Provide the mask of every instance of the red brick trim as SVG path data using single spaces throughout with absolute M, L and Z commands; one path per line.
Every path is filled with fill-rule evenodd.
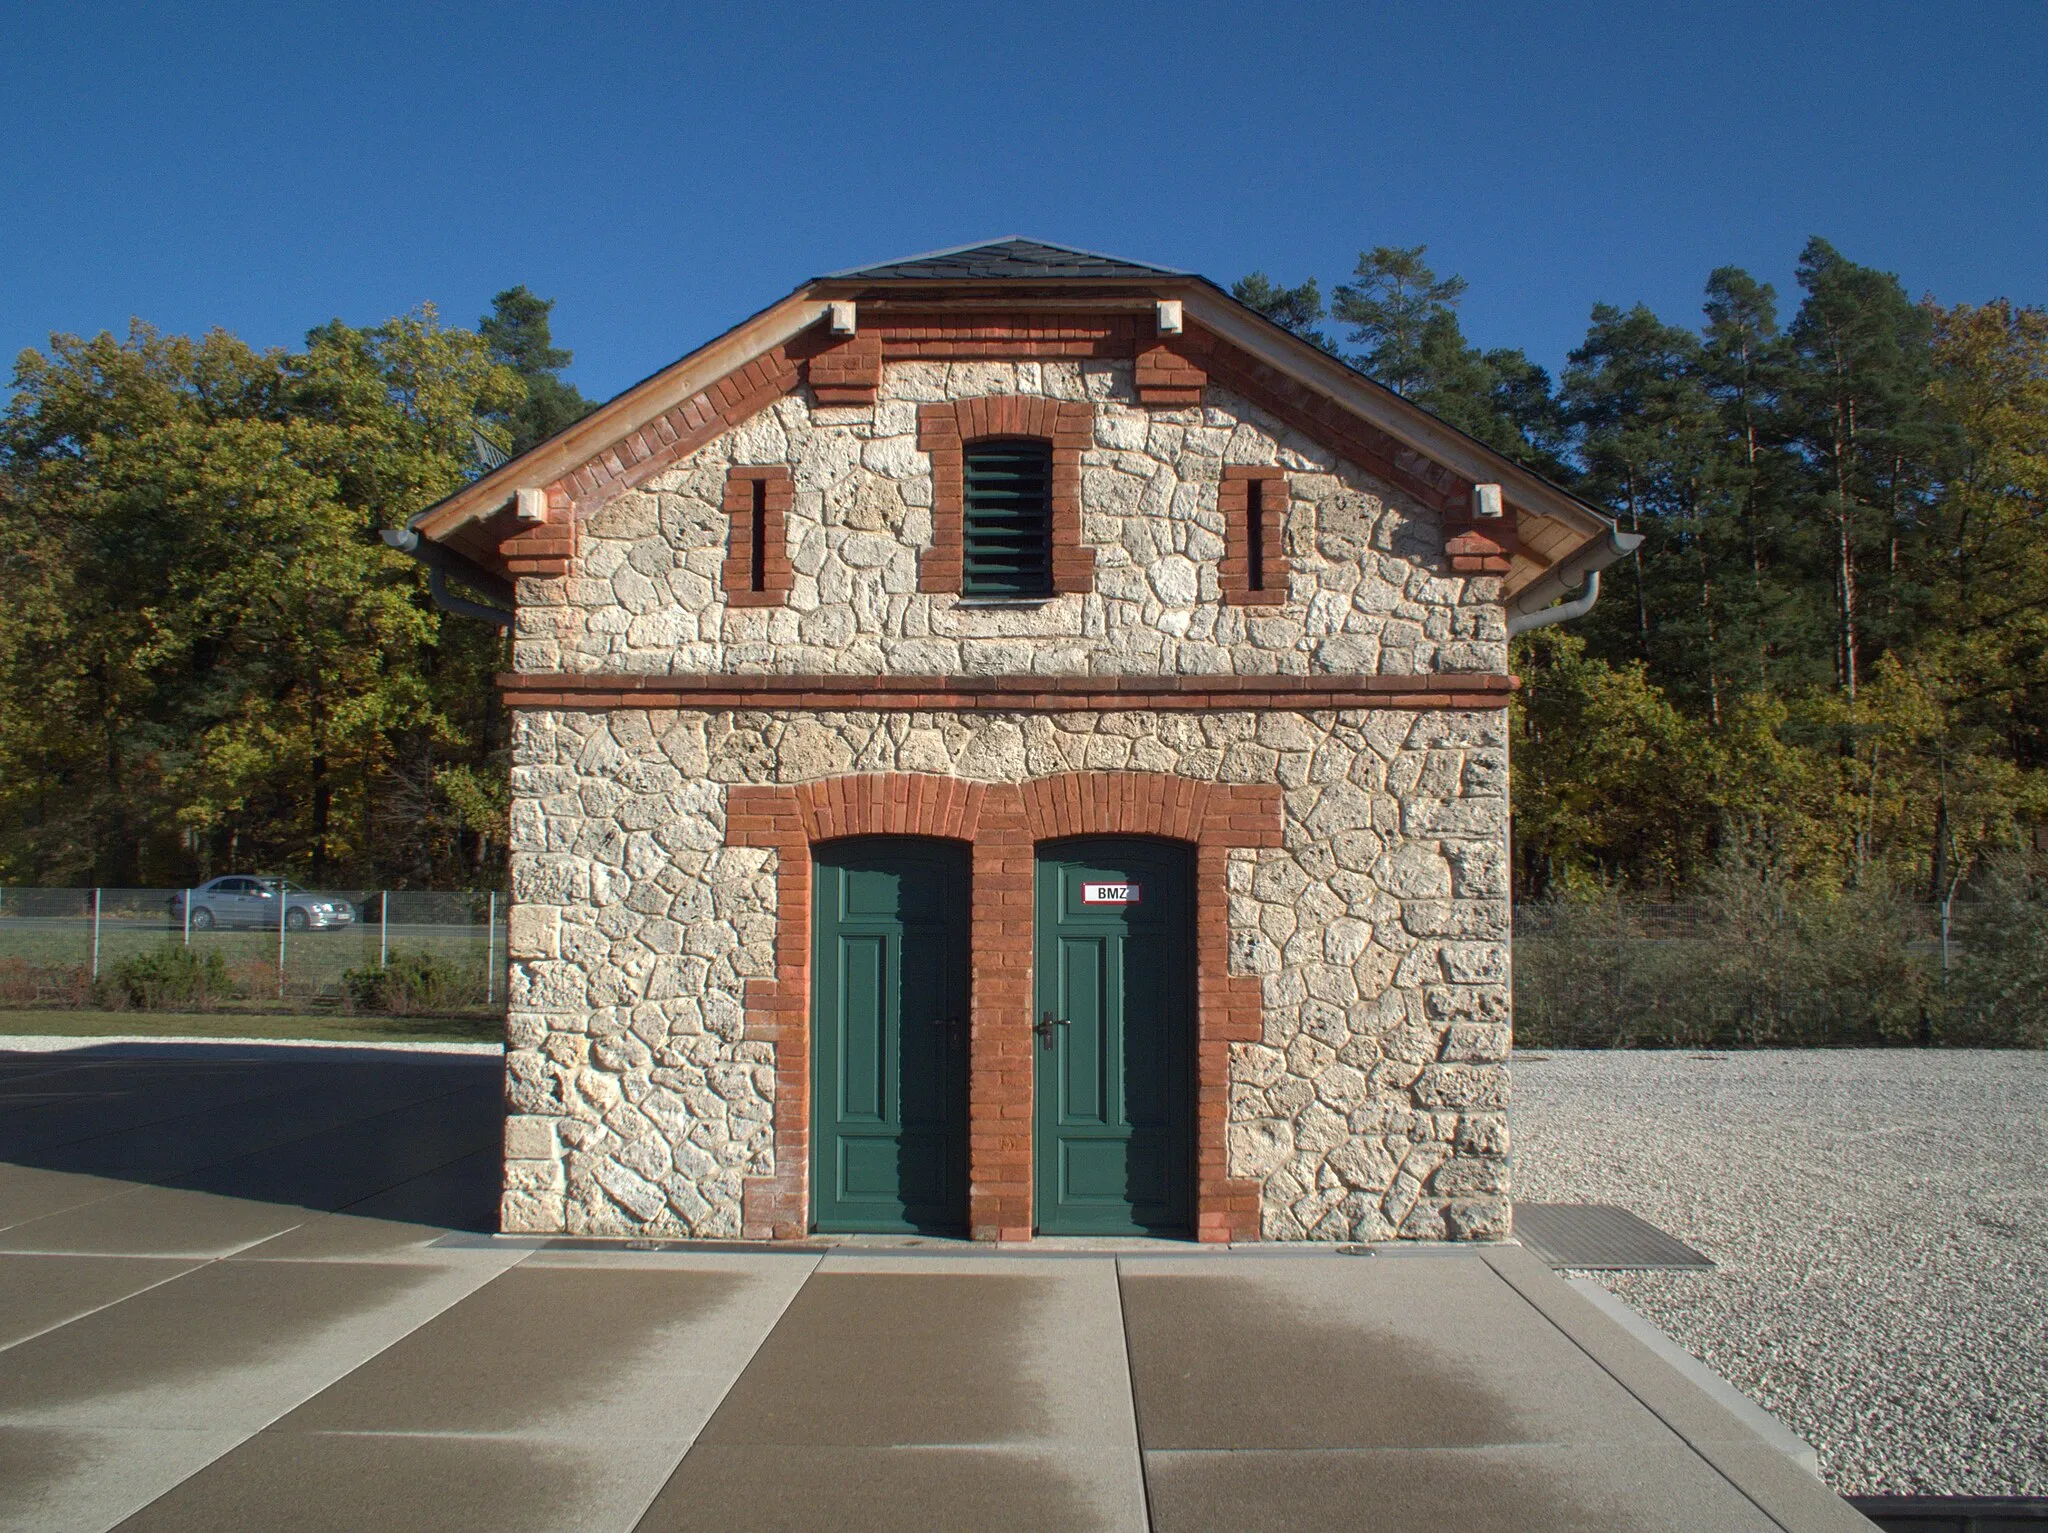
M 1276 466 L 1225 465 L 1219 487 L 1219 509 L 1225 524 L 1225 552 L 1218 565 L 1219 590 L 1225 603 L 1248 606 L 1283 606 L 1288 599 L 1290 570 L 1285 546 L 1285 527 L 1290 508 L 1290 486 L 1286 471 Z M 1252 497 L 1259 497 L 1259 588 L 1252 587 Z
M 804 364 L 834 339 L 816 325 L 786 343 L 772 348 L 600 451 L 550 484 L 551 513 L 557 494 L 563 506 L 585 512 L 638 485 L 801 387 L 806 369 Z
M 964 553 L 964 446 L 974 440 L 1010 436 L 1044 438 L 1052 443 L 1052 583 L 1055 594 L 1093 590 L 1095 550 L 1080 543 L 1080 460 L 1093 440 L 1093 409 L 1089 403 L 1003 394 L 919 406 L 919 448 L 931 456 L 934 482 L 933 543 L 919 558 L 919 590 L 958 593 L 962 586 Z
M 498 550 L 508 573 L 513 578 L 532 577 L 549 578 L 565 576 L 575 555 L 577 540 L 571 499 L 559 485 L 547 490 L 544 522 L 510 533 L 499 542 Z
M 1470 504 L 1471 484 L 1448 467 L 1434 462 L 1335 401 L 1191 322 L 1177 348 L 1204 367 L 1211 379 L 1319 442 L 1329 446 L 1360 467 L 1408 492 L 1424 505 L 1440 512 L 1462 513 Z
M 727 798 L 727 844 L 770 847 L 777 852 L 776 977 L 750 983 L 745 998 L 748 1039 L 770 1042 L 775 1052 L 775 1177 L 750 1179 L 743 1185 L 743 1234 L 748 1238 L 798 1239 L 808 1233 L 810 1149 L 810 964 L 813 843 L 850 835 L 907 834 L 968 841 L 973 845 L 972 1004 L 970 1083 L 970 1223 L 977 1240 L 1022 1240 L 1032 1234 L 1032 1029 L 1036 842 L 1099 833 L 1158 836 L 1193 843 L 1196 853 L 1197 983 L 1196 1235 L 1206 1241 L 1257 1239 L 1259 1185 L 1226 1174 L 1230 1044 L 1262 1036 L 1260 981 L 1228 974 L 1226 853 L 1232 846 L 1278 846 L 1281 838 L 1281 795 L 1277 786 L 1209 784 L 1155 773 L 1080 773 L 1014 784 L 978 784 L 916 773 L 850 776 L 797 786 L 734 786 Z
M 632 673 L 501 673 L 497 679 L 508 707 L 590 710 L 613 708 L 764 708 L 803 711 L 948 711 L 971 712 L 1183 711 L 1282 709 L 1479 709 L 1505 707 L 1517 685 L 1514 677 L 1498 673 L 1470 672 L 1417 675 L 1149 676 L 980 677 L 733 674 L 647 675 Z
M 722 585 L 729 607 L 764 607 L 781 605 L 794 583 L 788 554 L 785 518 L 793 503 L 793 483 L 790 469 L 784 465 L 730 467 L 724 488 L 723 509 L 730 519 L 728 549 L 722 568 Z M 756 546 L 757 521 L 760 543 Z
M 1141 340 L 1135 357 L 1134 384 L 1139 402 L 1143 404 L 1181 407 L 1201 404 L 1208 379 L 1208 372 L 1185 351 L 1178 336 L 1160 336 L 1155 333 L 1147 341 Z
M 1131 314 L 1032 312 L 890 312 L 870 319 L 871 308 L 862 305 L 861 333 L 878 335 L 884 360 L 1054 358 L 1128 358 L 1134 355 L 1140 320 Z
M 873 405 L 879 384 L 883 352 L 882 336 L 865 329 L 850 337 L 833 337 L 833 343 L 809 360 L 808 379 L 817 403 L 822 406 L 852 406 Z
M 819 325 L 756 358 L 607 447 L 548 485 L 548 522 L 518 530 L 500 542 L 499 553 L 511 576 L 565 576 L 577 550 L 573 518 L 663 470 L 808 381 L 821 406 L 872 404 L 884 360 L 919 358 L 1134 358 L 1138 398 L 1150 405 L 1198 405 L 1209 381 L 1225 387 L 1446 516 L 1446 558 L 1455 573 L 1504 573 L 1515 551 L 1513 521 L 1470 523 L 1470 483 L 1326 396 L 1193 323 L 1179 336 L 1159 337 L 1148 316 L 1107 314 L 898 312 L 866 325 L 853 337 L 833 337 Z M 1092 589 L 1092 552 L 1079 546 L 1078 457 L 1074 466 L 1072 535 L 1063 545 L 1056 510 L 1055 547 L 1069 549 L 1066 571 L 1055 569 L 1055 591 Z M 920 567 L 923 590 L 958 590 L 959 571 L 945 557 L 944 518 L 934 506 L 939 535 Z M 1053 432 L 1018 430 L 1013 434 L 1053 436 Z
M 1499 519 L 1475 520 L 1446 520 L 1443 528 L 1447 560 L 1453 573 L 1506 575 L 1519 546 L 1517 531 L 1512 517 L 1505 515 Z

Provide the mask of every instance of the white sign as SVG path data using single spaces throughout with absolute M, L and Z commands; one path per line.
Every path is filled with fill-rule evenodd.
M 1085 883 L 1081 885 L 1083 905 L 1128 905 L 1141 903 L 1141 885 L 1134 883 Z

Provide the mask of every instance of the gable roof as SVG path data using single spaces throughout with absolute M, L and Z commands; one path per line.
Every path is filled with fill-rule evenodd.
M 1174 269 L 1134 262 L 1077 248 L 1015 236 L 996 240 L 947 248 L 874 265 L 825 274 L 816 281 L 873 280 L 949 280 L 1036 279 L 1074 277 L 1094 279 L 1184 277 L 1191 274 Z
M 1093 308 L 1150 313 L 1154 299 L 1181 299 L 1186 322 L 1241 359 L 1244 372 L 1296 391 L 1339 443 L 1355 433 L 1336 429 L 1347 421 L 1381 444 L 1380 460 L 1404 462 L 1442 480 L 1502 484 L 1521 546 L 1503 583 L 1503 596 L 1516 611 L 1535 611 L 1571 591 L 1634 544 L 1604 511 L 1516 463 L 1241 303 L 1206 277 L 1012 236 L 823 276 L 619 395 L 576 423 L 411 519 L 408 531 L 446 548 L 449 558 L 475 567 L 487 586 L 506 572 L 500 541 L 524 531 L 510 514 L 516 491 L 549 489 L 566 496 L 547 521 L 560 522 L 574 494 L 562 489 L 572 476 L 622 484 L 634 468 L 685 449 L 679 433 L 726 429 L 801 381 L 800 357 L 829 340 L 822 329 L 833 299 L 856 296 L 902 307 L 1003 304 L 1046 309 Z M 554 536 L 535 527 L 526 536 Z

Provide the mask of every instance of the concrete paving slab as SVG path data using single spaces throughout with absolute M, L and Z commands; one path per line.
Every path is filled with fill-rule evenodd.
M 58 1171 L 0 1161 L 0 1230 L 131 1190 L 134 1183 L 118 1179 Z
M 1112 1261 L 833 1253 L 824 1260 L 733 1388 L 649 1511 L 643 1528 L 700 1527 L 707 1506 L 722 1506 L 737 1526 L 811 1526 L 825 1507 L 856 1525 L 888 1526 L 956 1486 L 1001 1526 L 1144 1528 L 1145 1513 Z M 730 1490 L 772 1456 L 788 1466 L 746 1501 L 731 1501 Z M 1010 1486 L 1017 1511 L 999 1511 L 1003 1498 L 965 1486 Z
M 437 1266 L 381 1267 L 357 1263 L 212 1263 L 8 1349 L 0 1373 L 0 1430 L 27 1429 L 41 1489 L 0 1502 L 0 1525 L 33 1528 L 40 1533 L 106 1529 L 224 1454 L 241 1441 L 495 1276 L 524 1253 L 478 1253 Z
M 136 1185 L 128 1190 L 0 1230 L 0 1254 L 57 1253 L 211 1258 L 235 1251 L 306 1221 L 308 1210 L 290 1205 L 263 1203 L 186 1189 Z
M 167 1281 L 193 1269 L 196 1261 L 146 1258 L 0 1255 L 0 1348 L 10 1347 L 25 1339 Z
M 1091 1533 L 1133 1526 L 1103 1513 L 1058 1454 L 1011 1447 L 919 1447 L 871 1448 L 710 1445 L 699 1444 L 638 1525 L 636 1533 L 817 1533 L 821 1530 L 958 1529 L 986 1533 Z
M 1714 1467 L 1737 1485 L 1784 1528 L 1802 1533 L 1869 1533 L 1874 1525 L 1755 1432 L 1746 1422 L 1704 1391 L 1548 1269 L 1541 1260 L 1517 1245 L 1483 1247 L 1482 1257 L 1525 1300 Z
M 273 1430 L 463 1433 L 609 1439 L 640 1436 L 686 1445 L 695 1429 L 676 1418 L 676 1393 L 703 1395 L 705 1417 L 740 1369 L 706 1371 L 692 1346 L 729 1340 L 734 1325 L 759 1342 L 802 1282 L 803 1272 L 727 1263 L 684 1269 L 546 1267 L 523 1264 L 471 1294 L 292 1412 Z
M 357 1533 L 523 1533 L 605 1526 L 590 1515 L 602 1511 L 604 1455 L 563 1445 L 471 1437 L 263 1433 L 117 1524 L 128 1533 Z
M 500 1153 L 494 1136 L 490 1145 L 330 1213 L 318 1214 L 279 1235 L 232 1254 L 228 1260 L 320 1259 L 435 1260 L 434 1251 L 448 1236 L 468 1233 L 479 1237 L 466 1248 L 493 1248 L 494 1242 L 482 1233 L 496 1227 L 499 1202 Z
M 245 1434 L 191 1427 L 182 1431 L 0 1426 L 0 1533 L 102 1533 L 136 1508 L 229 1451 Z
M 1515 1300 L 1495 1272 L 1475 1256 L 1447 1254 L 1431 1261 L 1303 1261 L 1246 1254 L 1208 1265 L 1134 1258 L 1120 1263 L 1141 1434 L 1147 1449 L 1237 1449 L 1441 1448 L 1566 1441 L 1663 1442 L 1668 1430 L 1546 1321 Z
M 575 1261 L 518 1266 L 473 1292 L 167 1494 L 123 1526 L 153 1529 L 261 1528 L 282 1503 L 309 1507 L 293 1527 L 398 1529 L 568 1527 L 624 1533 L 635 1525 L 703 1424 L 810 1272 L 810 1265 L 767 1258 L 700 1258 L 611 1265 Z M 366 1473 L 379 1482 L 369 1505 L 337 1492 Z
M 1276 1452 L 1264 1451 L 1151 1453 L 1146 1457 L 1156 1533 L 1261 1533 L 1265 1530 L 1358 1529 L 1362 1532 L 1455 1529 L 1462 1533 L 1781 1533 L 1780 1527 L 1688 1450 L 1676 1442 L 1656 1449 L 1636 1445 L 1624 1456 L 1604 1446 L 1508 1445 L 1461 1449 Z

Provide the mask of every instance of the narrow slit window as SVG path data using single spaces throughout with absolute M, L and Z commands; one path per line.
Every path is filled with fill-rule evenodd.
M 1261 593 L 1266 589 L 1265 574 L 1264 480 L 1252 479 L 1247 485 L 1246 529 L 1247 577 L 1248 590 Z
M 766 559 L 768 540 L 767 521 L 767 486 L 765 480 L 755 479 L 752 483 L 752 501 L 750 522 L 749 567 L 750 590 L 757 593 L 765 592 L 767 574 Z
M 993 598 L 1039 598 L 1052 596 L 1051 522 L 1052 444 L 1038 439 L 999 439 L 968 444 L 964 454 L 964 561 L 963 596 Z

